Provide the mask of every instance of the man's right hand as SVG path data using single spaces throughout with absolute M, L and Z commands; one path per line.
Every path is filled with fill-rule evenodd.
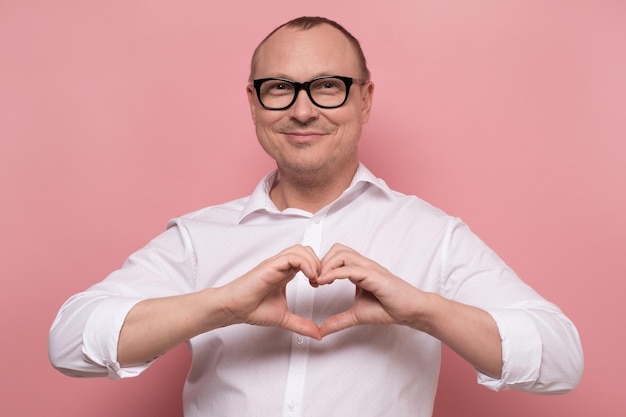
M 226 324 L 244 323 L 261 326 L 284 328 L 303 335 L 317 339 L 321 338 L 319 327 L 312 321 L 292 313 L 288 308 L 286 296 L 286 286 L 300 270 L 312 283 L 316 280 L 321 269 L 320 261 L 312 249 L 301 245 L 295 245 L 284 250 L 278 254 L 262 262 L 246 274 L 219 289 L 220 295 L 223 299 L 223 308 L 232 316 L 232 321 Z

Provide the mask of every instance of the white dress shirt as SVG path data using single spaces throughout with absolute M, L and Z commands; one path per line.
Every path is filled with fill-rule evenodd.
M 556 306 L 546 301 L 522 281 L 501 260 L 458 219 L 449 216 L 420 199 L 393 191 L 361 165 L 348 189 L 333 203 L 313 214 L 297 209 L 277 210 L 268 195 L 276 173 L 269 174 L 248 197 L 197 211 L 171 221 L 167 230 L 129 258 L 122 268 L 86 291 L 67 300 L 51 328 L 49 349 L 53 365 L 67 374 L 77 376 L 107 375 L 114 379 L 138 375 L 150 365 L 121 368 L 117 361 L 118 335 L 128 312 L 139 300 L 187 293 L 227 284 L 285 248 L 298 243 L 312 247 L 321 259 L 334 243 L 342 243 L 377 262 L 417 288 L 484 309 L 495 319 L 502 339 L 503 369 L 501 380 L 478 373 L 478 382 L 494 390 L 512 388 L 535 392 L 565 392 L 577 385 L 584 364 L 577 330 Z M 403 326 L 362 326 L 348 329 L 316 341 L 282 329 L 241 324 L 213 330 L 189 340 L 193 362 L 184 390 L 185 416 L 254 417 L 295 416 L 318 417 L 431 416 L 440 365 L 441 342 L 426 334 Z M 339 280 L 330 285 L 314 288 L 299 274 L 287 286 L 287 298 L 291 311 L 318 323 L 352 305 L 355 288 L 348 280 Z

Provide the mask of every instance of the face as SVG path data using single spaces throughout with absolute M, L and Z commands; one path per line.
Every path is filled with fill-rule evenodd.
M 259 142 L 264 149 L 276 162 L 282 176 L 290 175 L 312 180 L 316 177 L 352 176 L 358 163 L 358 144 L 363 124 L 368 121 L 374 85 L 369 81 L 365 86 L 353 85 L 350 90 L 347 102 L 341 107 L 334 109 L 323 109 L 316 106 L 309 99 L 305 91 L 300 91 L 295 103 L 289 109 L 277 111 L 267 110 L 260 105 L 253 87 L 248 85 L 247 91 L 252 116 Z M 303 82 L 325 75 L 335 75 L 360 78 L 359 66 L 356 53 L 348 40 L 341 32 L 329 25 L 321 25 L 307 30 L 282 28 L 269 38 L 258 52 L 254 78 L 278 77 Z

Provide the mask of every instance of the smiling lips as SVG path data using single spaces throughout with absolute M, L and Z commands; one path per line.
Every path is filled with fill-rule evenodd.
M 285 131 L 280 133 L 288 137 L 289 141 L 300 143 L 305 143 L 314 141 L 327 134 L 328 133 L 316 131 Z
M 322 137 L 337 131 L 332 125 L 326 125 L 319 123 L 294 123 L 293 121 L 290 123 L 286 123 L 281 126 L 277 126 L 275 132 L 286 137 L 291 143 L 309 143 L 318 140 Z

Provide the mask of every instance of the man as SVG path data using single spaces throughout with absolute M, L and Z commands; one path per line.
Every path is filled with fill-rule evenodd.
M 50 332 L 50 356 L 55 367 L 70 375 L 107 375 L 112 378 L 136 376 L 156 358 L 184 341 L 192 350 L 192 367 L 184 391 L 185 416 L 431 416 L 439 369 L 441 341 L 454 350 L 477 369 L 479 382 L 493 389 L 513 388 L 533 392 L 567 392 L 578 383 L 582 370 L 582 351 L 575 327 L 558 309 L 527 286 L 461 222 L 417 198 L 392 191 L 358 162 L 358 141 L 371 109 L 374 89 L 359 42 L 337 23 L 321 18 L 299 18 L 278 28 L 259 45 L 253 57 L 247 94 L 260 145 L 277 163 L 277 170 L 266 177 L 249 197 L 192 213 L 172 221 L 166 231 L 128 259 L 123 268 L 64 304 Z

